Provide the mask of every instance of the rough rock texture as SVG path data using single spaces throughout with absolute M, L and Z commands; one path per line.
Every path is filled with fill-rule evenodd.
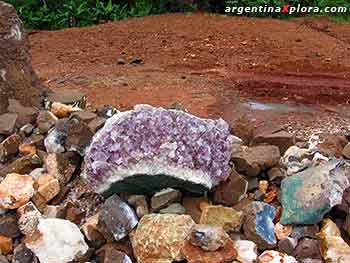
M 200 220 L 200 224 L 203 224 L 212 226 L 221 227 L 226 231 L 228 232 L 233 231 L 239 231 L 241 227 L 243 217 L 243 213 L 234 209 L 230 207 L 218 206 L 209 205 L 209 206 L 204 207 L 204 209 L 202 209 L 202 214 Z
M 23 105 L 27 106 L 32 105 L 39 106 L 42 101 L 41 97 L 44 91 L 43 87 L 40 83 L 38 78 L 32 69 L 29 53 L 29 41 L 23 27 L 22 23 L 16 13 L 15 9 L 10 5 L 1 1 L 0 2 L 0 85 L 0 113 L 3 113 L 7 110 L 9 98 L 14 98 L 20 101 Z
M 271 250 L 266 250 L 268 251 L 264 251 L 259 257 L 259 263 L 298 263 L 296 259 L 294 257 L 286 255 L 286 254 L 279 252 Z
M 74 224 L 67 220 L 59 219 L 43 219 L 39 221 L 38 228 L 38 232 L 33 235 L 28 236 L 26 240 L 26 246 L 35 253 L 35 254 L 39 259 L 41 263 L 67 263 L 74 260 L 77 257 L 82 255 L 88 251 L 88 247 L 84 240 L 84 238 L 78 227 Z
M 310 168 L 286 179 L 282 183 L 281 201 L 283 208 L 281 220 L 281 224 L 314 224 L 320 222 L 325 214 L 334 206 L 341 203 L 344 190 L 350 186 L 349 179 L 348 180 L 350 174 L 349 165 L 342 161 L 338 161 L 334 160 L 324 165 Z
M 213 227 L 205 225 L 196 225 L 193 229 L 190 235 L 190 241 L 192 245 L 199 247 L 204 250 L 207 251 L 215 251 L 222 247 L 224 247 L 229 239 L 229 237 L 223 229 L 224 228 L 218 227 Z
M 340 231 L 334 222 L 333 223 L 330 219 L 326 219 L 323 221 L 323 225 L 318 236 L 319 241 L 320 239 L 321 249 L 321 253 L 324 261 L 328 263 L 345 263 L 349 262 L 350 258 L 350 246 L 342 239 Z
M 260 249 L 272 248 L 276 246 L 277 242 L 274 232 L 274 225 L 273 221 L 275 217 L 276 211 L 274 207 L 263 202 L 258 202 L 254 201 L 256 202 L 251 202 L 248 206 L 244 208 L 245 213 L 246 217 L 244 221 L 243 228 L 245 236 L 250 240 L 255 241 Z
M 98 192 L 108 194 L 115 192 L 149 192 L 172 186 L 198 192 L 206 191 L 228 177 L 230 171 L 229 162 L 231 152 L 235 144 L 239 144 L 241 140 L 229 134 L 228 124 L 222 120 L 205 120 L 181 111 L 156 108 L 146 105 L 138 105 L 131 111 L 118 113 L 109 119 L 104 127 L 95 136 L 87 152 L 85 160 L 86 166 L 85 175 L 95 186 Z M 154 183 L 149 183 L 150 179 Z
M 151 214 L 143 217 L 140 221 L 136 230 L 131 237 L 132 242 L 135 255 L 139 263 L 170 262 L 174 260 L 183 260 L 184 258 L 181 251 L 183 246 L 195 223 L 189 215 L 169 215 Z M 145 237 L 147 237 L 147 242 L 145 242 Z
M 237 260 L 242 263 L 252 263 L 256 262 L 257 256 L 258 258 L 258 253 L 256 244 L 254 242 L 247 240 L 238 240 L 234 241 L 234 246 L 237 252 Z
M 14 174 L 8 174 L 4 180 L 0 184 L 0 208 L 11 209 L 15 209 L 27 203 L 31 198 L 34 194 L 34 180 L 30 176 L 26 175 L 21 175 L 12 173 Z
M 219 250 L 213 251 L 206 251 L 196 246 L 195 246 L 188 241 L 186 241 L 182 251 L 188 263 L 225 263 L 232 262 L 232 261 L 237 255 L 237 253 L 233 245 L 233 241 L 232 240 L 228 240 L 224 247 L 220 248 Z
M 263 144 L 275 145 L 275 146 L 279 147 L 280 153 L 283 154 L 289 147 L 293 146 L 296 142 L 295 134 L 292 134 L 285 131 L 280 131 L 278 132 L 272 133 L 260 134 L 254 137 L 253 141 L 251 143 L 252 145 Z
M 163 190 L 156 193 L 151 199 L 151 206 L 153 210 L 158 210 L 164 208 L 177 201 L 180 201 L 182 196 L 181 192 L 177 190 L 170 188 L 166 188 L 168 189 L 163 189 Z
M 242 173 L 248 176 L 256 176 L 262 171 L 266 170 L 275 166 L 279 163 L 280 157 L 280 152 L 278 146 L 266 145 L 260 145 L 262 146 L 246 147 L 242 147 L 241 151 L 233 152 L 232 159 L 235 165 L 236 170 L 240 173 Z
M 232 206 L 236 204 L 242 200 L 246 195 L 248 187 L 248 181 L 246 180 L 241 176 L 234 170 L 233 169 L 228 179 L 220 184 L 219 186 L 215 188 L 213 198 L 215 203 L 221 203 L 227 205 Z
M 102 206 L 99 216 L 99 223 L 103 231 L 104 236 L 109 239 L 114 239 L 118 241 L 122 239 L 128 235 L 137 224 L 138 220 L 137 216 L 134 211 L 127 203 L 120 199 L 117 195 L 112 195 L 114 196 L 109 197 Z

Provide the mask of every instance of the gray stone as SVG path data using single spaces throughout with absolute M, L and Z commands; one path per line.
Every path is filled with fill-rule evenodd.
M 180 191 L 170 188 L 166 188 L 168 189 L 163 189 L 163 190 L 155 194 L 151 199 L 151 206 L 153 210 L 158 210 L 166 207 L 173 203 L 181 200 L 182 195 Z
M 13 259 L 12 258 L 12 263 L 39 263 L 38 259 L 35 257 L 34 253 L 23 244 L 19 244 L 14 250 Z
M 167 207 L 160 210 L 159 213 L 164 214 L 180 214 L 178 215 L 186 214 L 186 210 L 181 204 L 177 203 L 173 203 Z
M 112 195 L 114 196 L 109 197 L 102 206 L 99 215 L 99 224 L 101 228 L 103 234 L 107 240 L 112 240 L 119 241 L 125 237 L 135 228 L 138 223 L 138 219 L 135 213 L 132 208 L 130 208 L 128 204 L 121 200 L 117 195 Z
M 36 122 L 38 128 L 42 134 L 44 134 L 48 132 L 54 126 L 58 120 L 58 119 L 54 114 L 49 111 L 40 111 Z

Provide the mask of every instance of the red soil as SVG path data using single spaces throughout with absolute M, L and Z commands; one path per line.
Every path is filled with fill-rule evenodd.
M 222 117 L 231 122 L 243 114 L 256 121 L 257 125 L 285 125 L 295 130 L 301 128 L 347 128 L 349 116 L 348 104 L 350 100 L 350 24 L 338 24 L 325 19 L 297 19 L 288 21 L 198 14 L 192 15 L 174 14 L 133 19 L 86 28 L 77 28 L 47 32 L 35 32 L 31 34 L 33 65 L 40 77 L 53 89 L 79 89 L 87 92 L 89 102 L 97 106 L 110 104 L 122 109 L 130 108 L 137 103 L 147 103 L 159 106 L 166 106 L 176 101 L 180 102 L 193 113 L 206 117 Z M 265 102 L 274 102 L 309 105 L 316 110 L 312 113 L 249 110 L 242 106 L 241 102 L 248 99 Z M 128 64 L 134 58 L 141 58 L 144 62 L 139 65 Z M 126 65 L 117 65 L 117 58 L 125 58 Z M 325 127 L 330 121 L 334 124 Z

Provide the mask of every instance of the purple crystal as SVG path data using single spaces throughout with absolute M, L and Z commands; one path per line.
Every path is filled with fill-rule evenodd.
M 210 189 L 221 181 L 226 179 L 229 174 L 229 160 L 234 145 L 241 142 L 239 138 L 230 135 L 228 124 L 222 119 L 214 120 L 201 119 L 190 114 L 176 110 L 168 110 L 147 105 L 136 105 L 134 110 L 118 113 L 109 119 L 101 130 L 95 136 L 87 152 L 85 159 L 85 176 L 95 185 L 97 192 L 103 192 L 107 190 L 110 184 L 123 180 L 131 176 L 139 174 L 154 176 L 162 174 L 203 185 Z

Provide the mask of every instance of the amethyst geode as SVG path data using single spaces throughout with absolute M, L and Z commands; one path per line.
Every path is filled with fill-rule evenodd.
M 147 105 L 136 105 L 133 110 L 117 113 L 107 121 L 105 125 L 94 137 L 85 157 L 85 169 L 84 174 L 94 186 L 97 192 L 107 195 L 117 192 L 142 193 L 155 191 L 166 187 L 181 188 L 194 192 L 201 192 L 206 191 L 226 179 L 230 171 L 229 162 L 231 153 L 235 145 L 241 143 L 240 139 L 230 134 L 228 125 L 223 119 L 215 120 L 202 119 L 178 110 L 168 110 Z

